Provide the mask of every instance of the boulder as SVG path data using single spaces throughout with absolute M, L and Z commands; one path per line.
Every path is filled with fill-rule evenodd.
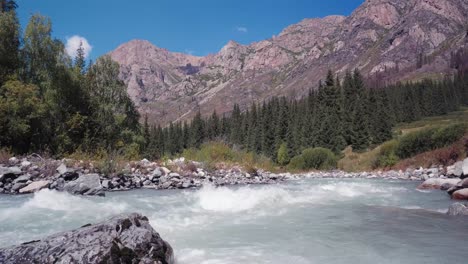
M 159 168 L 163 174 L 164 175 L 166 175 L 170 173 L 170 170 L 165 167 L 161 167 Z
M 457 203 L 455 203 L 451 205 L 448 210 L 447 215 L 454 216 L 468 216 L 468 208 L 467 204 Z
M 26 160 L 25 160 L 21 162 L 21 166 L 22 168 L 26 168 L 30 166 L 31 166 L 31 162 L 30 162 Z
M 64 180 L 65 181 L 71 181 L 76 180 L 79 176 L 79 175 L 76 171 L 68 170 L 67 168 L 67 171 L 65 173 L 61 174 L 61 176 Z
M 449 190 L 453 187 L 455 186 L 450 183 L 445 183 L 441 185 L 440 190 L 444 191 L 448 191 Z
M 60 174 L 61 174 L 61 175 L 66 173 L 67 172 L 67 168 L 65 164 L 63 163 L 57 167 L 56 171 Z
M 160 237 L 160 236 L 150 225 L 147 217 L 135 213 L 133 214 L 114 217 L 98 224 L 92 225 L 88 224 L 78 229 L 53 235 L 37 241 L 26 242 L 20 245 L 2 249 L 0 249 L 0 263 L 8 264 L 21 263 L 56 263 L 60 264 L 71 263 L 147 263 L 174 264 L 174 259 L 173 250 L 169 244 Z
M 105 189 L 109 189 L 110 187 L 110 181 L 108 180 L 103 180 L 102 183 L 102 187 Z
M 14 183 L 24 183 L 30 180 L 31 178 L 31 176 L 27 174 L 25 175 L 23 175 L 17 178 L 12 182 Z
M 39 181 L 33 182 L 19 190 L 20 193 L 31 193 L 36 192 L 44 188 L 46 188 L 49 186 L 50 182 L 50 181 L 45 180 L 43 181 Z
M 463 161 L 462 168 L 463 177 L 466 178 L 468 177 L 468 158 L 467 158 Z
M 434 178 L 430 178 L 425 181 L 420 185 L 416 188 L 419 189 L 441 189 L 441 188 L 443 184 L 445 188 L 449 183 L 452 186 L 454 186 L 458 184 L 461 180 L 459 179 L 452 179 Z
M 13 192 L 17 192 L 28 184 L 24 183 L 15 183 L 11 188 L 11 189 Z
M 458 190 L 453 193 L 452 195 L 452 199 L 459 200 L 468 200 L 468 188 L 463 189 L 459 190 Z
M 447 175 L 450 176 L 461 177 L 463 173 L 463 162 L 461 161 L 457 162 L 454 165 L 450 166 L 447 167 Z
M 85 174 L 87 175 L 82 175 L 77 179 L 73 181 L 66 183 L 64 187 L 64 190 L 72 194 L 87 195 L 92 195 L 105 196 L 102 186 L 100 182 L 100 178 L 98 174 Z
M 455 186 L 450 187 L 447 191 L 447 192 L 450 196 L 455 192 L 464 188 L 456 186 Z

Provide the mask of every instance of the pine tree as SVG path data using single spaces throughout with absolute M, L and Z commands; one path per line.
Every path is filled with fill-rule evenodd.
M 84 50 L 82 41 L 80 41 L 80 44 L 78 50 L 77 48 L 77 53 L 75 59 L 75 66 L 77 70 L 80 74 L 84 74 L 85 69 L 86 65 L 85 58 Z

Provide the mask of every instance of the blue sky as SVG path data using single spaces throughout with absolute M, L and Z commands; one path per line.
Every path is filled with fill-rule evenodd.
M 78 35 L 87 39 L 92 49 L 89 56 L 93 59 L 114 49 L 121 44 L 133 39 L 145 39 L 160 47 L 175 51 L 189 53 L 200 56 L 216 52 L 220 49 L 230 40 L 234 40 L 244 44 L 269 38 L 277 34 L 288 25 L 299 22 L 304 18 L 321 17 L 333 14 L 348 15 L 365 0 L 219 0 L 130 0 L 17 0 L 19 7 L 18 11 L 23 29 L 32 13 L 39 13 L 48 16 L 52 19 L 54 32 L 54 36 L 66 42 L 68 38 Z

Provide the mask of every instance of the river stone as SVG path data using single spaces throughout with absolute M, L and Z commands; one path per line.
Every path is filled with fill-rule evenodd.
M 441 189 L 441 186 L 445 184 L 450 184 L 453 186 L 457 185 L 461 180 L 459 179 L 450 179 L 434 178 L 430 178 L 425 181 L 420 185 L 416 188 L 419 189 Z
M 467 158 L 463 161 L 462 168 L 462 172 L 464 177 L 467 178 L 468 176 L 468 158 Z
M 30 180 L 31 178 L 31 176 L 27 174 L 25 175 L 23 175 L 14 180 L 13 183 L 24 183 Z
M 172 247 L 165 241 L 160 236 L 149 224 L 148 218 L 139 214 L 134 213 L 129 215 L 124 215 L 111 218 L 106 221 L 93 225 L 87 225 L 75 230 L 56 234 L 37 241 L 33 241 L 0 250 L 0 263 L 8 264 L 23 263 L 55 263 L 60 264 L 77 263 L 151 263 L 174 264 L 174 257 Z
M 30 183 L 30 184 L 23 188 L 18 191 L 21 193 L 31 193 L 36 192 L 44 188 L 48 188 L 47 187 L 50 183 L 50 181 L 46 180 L 42 181 L 38 181 Z
M 468 188 L 464 188 L 466 189 L 463 189 L 456 191 L 452 194 L 452 199 L 459 200 L 468 200 Z
M 449 176 L 453 176 L 458 177 L 462 176 L 463 172 L 463 162 L 461 161 L 457 162 L 454 165 L 450 166 L 447 167 L 447 175 Z
M 57 167 L 56 171 L 60 174 L 62 175 L 66 173 L 67 172 L 67 168 L 65 164 L 63 163 Z
M 15 183 L 11 188 L 11 190 L 15 192 L 19 191 L 19 190 L 27 185 L 26 183 Z
M 21 162 L 21 166 L 22 168 L 26 168 L 30 166 L 31 166 L 31 162 L 30 162 L 26 160 L 25 160 Z
M 102 183 L 102 187 L 106 189 L 109 189 L 110 181 L 108 180 L 103 180 Z
M 448 210 L 447 215 L 454 216 L 468 216 L 468 208 L 466 204 L 459 203 L 455 203 L 451 205 Z
M 103 192 L 103 188 L 100 182 L 100 178 L 98 174 L 85 174 L 87 175 L 82 175 L 77 179 L 73 181 L 66 183 L 64 187 L 64 190 L 72 194 L 88 195 L 92 195 L 105 196 L 105 193 Z
M 170 173 L 170 170 L 165 167 L 161 167 L 159 168 L 163 174 L 164 175 L 166 175 Z

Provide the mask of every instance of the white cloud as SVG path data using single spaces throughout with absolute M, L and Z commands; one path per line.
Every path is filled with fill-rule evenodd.
M 88 57 L 92 50 L 92 46 L 88 43 L 87 39 L 78 35 L 75 35 L 67 39 L 67 43 L 65 48 L 67 53 L 70 57 L 75 58 L 76 56 L 77 51 L 81 44 L 83 48 L 85 58 L 89 58 Z
M 236 27 L 236 29 L 238 32 L 247 33 L 248 31 L 249 30 L 245 27 L 240 26 Z

